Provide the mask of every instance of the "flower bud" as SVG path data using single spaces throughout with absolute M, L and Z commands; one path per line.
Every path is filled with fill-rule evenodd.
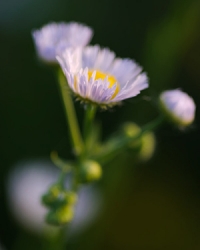
M 72 205 L 76 203 L 77 199 L 77 194 L 73 192 L 68 191 L 61 189 L 60 185 L 56 184 L 54 184 L 48 191 L 47 193 L 42 196 L 42 203 L 47 207 L 52 208 L 50 209 L 55 208 L 65 205 L 69 204 Z
M 147 132 L 149 133 L 144 134 L 141 139 L 141 147 L 138 155 L 138 159 L 141 161 L 148 161 L 152 156 L 154 154 L 156 143 L 155 137 L 153 133 L 151 132 Z
M 79 174 L 78 172 L 79 177 L 79 181 L 82 183 L 92 182 L 93 181 L 97 180 L 101 177 L 102 173 L 102 169 L 99 163 L 95 161 L 91 160 L 85 160 L 81 165 L 79 169 Z
M 53 205 L 58 201 L 61 191 L 60 186 L 56 184 L 54 184 L 54 185 L 50 187 L 50 188 L 47 192 L 47 193 L 42 196 L 42 201 L 43 205 L 47 206 L 48 207 Z
M 78 199 L 78 197 L 76 193 L 71 191 L 65 191 L 64 194 L 65 199 L 67 204 L 71 205 L 75 205 Z
M 58 208 L 50 210 L 46 217 L 46 222 L 52 225 L 57 225 L 55 226 L 63 225 L 69 222 L 73 219 L 74 215 L 74 207 L 70 205 L 65 205 Z
M 47 206 L 51 209 L 50 210 L 46 216 L 46 222 L 53 225 L 61 225 L 65 224 L 69 222 L 73 219 L 74 213 L 74 206 L 77 201 L 77 194 L 73 192 L 69 191 L 62 190 L 56 198 L 57 199 L 52 200 L 48 204 L 50 204 Z M 54 192 L 55 185 L 50 189 L 50 194 L 53 190 Z
M 134 139 L 140 132 L 141 131 L 140 127 L 136 124 L 131 122 L 127 123 L 126 122 L 123 126 L 123 130 L 126 136 L 130 138 L 130 139 L 133 138 L 133 141 L 130 142 L 129 147 L 131 148 L 135 148 L 135 149 L 139 147 L 140 147 L 141 143 L 140 139 Z
M 174 90 L 171 90 L 161 93 L 160 98 L 160 105 L 161 109 L 168 119 L 177 125 L 181 127 L 185 127 L 189 125 L 194 121 L 195 113 L 196 106 L 192 98 L 187 94 L 178 89 Z
M 141 161 L 146 161 L 150 159 L 154 152 L 155 148 L 155 138 L 152 132 L 149 132 L 144 134 L 138 138 L 136 138 L 137 136 L 141 131 L 140 127 L 137 124 L 129 122 L 124 125 L 123 128 L 125 135 L 131 139 L 133 139 L 129 144 L 129 149 L 132 149 L 136 154 L 137 159 Z

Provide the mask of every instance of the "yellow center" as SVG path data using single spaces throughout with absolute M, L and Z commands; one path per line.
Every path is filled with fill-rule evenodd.
M 95 80 L 101 79 L 103 80 L 107 77 L 108 77 L 109 85 L 108 87 L 111 88 L 115 83 L 116 85 L 116 87 L 114 92 L 111 98 L 112 99 L 117 95 L 120 89 L 119 85 L 115 77 L 111 75 L 109 75 L 97 70 L 96 73 Z M 94 71 L 93 70 L 89 70 L 88 73 L 89 81 L 90 79 L 91 78 Z

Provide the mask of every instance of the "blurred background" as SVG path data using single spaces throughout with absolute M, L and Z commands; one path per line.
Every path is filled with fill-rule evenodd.
M 9 176 L 20 164 L 28 166 L 36 161 L 39 169 L 44 167 L 44 162 L 54 169 L 49 160 L 50 150 L 57 150 L 61 156 L 67 159 L 71 156 L 69 140 L 63 109 L 53 72 L 48 68 L 40 64 L 37 60 L 31 35 L 31 31 L 53 21 L 75 21 L 87 24 L 94 29 L 94 35 L 92 43 L 107 47 L 116 52 L 117 56 L 133 58 L 145 68 L 150 80 L 150 88 L 142 92 L 138 97 L 125 101 L 123 106 L 106 112 L 99 112 L 96 117 L 101 124 L 104 138 L 115 130 L 125 121 L 132 121 L 141 125 L 156 117 L 156 98 L 162 90 L 180 88 L 193 97 L 197 106 L 197 110 L 195 123 L 185 131 L 179 131 L 175 128 L 167 125 L 156 131 L 156 151 L 152 158 L 147 162 L 136 164 L 131 154 L 118 158 L 110 164 L 104 166 L 104 178 L 94 186 L 103 203 L 102 207 L 94 219 L 83 229 L 69 238 L 68 249 L 72 250 L 81 249 L 104 249 L 117 250 L 126 249 L 149 250 L 166 250 L 170 249 L 195 250 L 200 249 L 200 158 L 199 147 L 200 135 L 199 130 L 200 118 L 199 114 L 200 96 L 200 34 L 199 30 L 200 22 L 200 0 L 170 0 L 166 1 L 152 0 L 126 0 L 122 1 L 114 0 L 7 0 L 0 0 L 0 38 L 1 42 L 0 65 L 1 86 L 0 97 L 1 137 L 0 151 L 1 155 L 0 178 L 0 248 L 17 250 L 30 249 L 52 249 L 44 243 L 46 239 L 42 233 L 36 232 L 18 222 L 12 212 L 12 206 L 23 213 L 23 209 L 15 203 L 10 204 Z M 76 103 L 80 121 L 83 116 L 83 107 Z M 23 200 L 14 195 L 19 205 Z

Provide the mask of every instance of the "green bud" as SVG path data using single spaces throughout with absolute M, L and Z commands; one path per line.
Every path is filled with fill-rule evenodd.
M 65 191 L 64 194 L 65 199 L 67 204 L 72 205 L 76 204 L 76 203 L 78 199 L 78 197 L 76 193 L 74 192 L 69 191 Z
M 156 144 L 156 142 L 154 134 L 151 132 L 144 134 L 141 139 L 141 148 L 140 148 L 138 156 L 139 160 L 144 161 L 146 161 L 150 159 L 154 153 Z
M 56 209 L 50 210 L 46 217 L 46 222 L 52 225 L 59 226 L 63 225 L 69 222 L 73 219 L 74 215 L 74 207 L 70 205 L 64 205 L 66 206 L 62 206 Z
M 81 165 L 79 169 L 79 174 L 78 172 L 79 177 L 79 181 L 82 183 L 85 183 L 95 181 L 99 179 L 102 175 L 102 169 L 99 163 L 95 161 L 91 160 L 85 160 Z
M 42 196 L 42 203 L 46 206 L 48 207 L 54 205 L 59 199 L 60 195 L 62 191 L 59 185 L 55 184 L 48 190 L 48 192 Z
M 53 225 L 57 225 L 57 226 L 65 224 L 72 220 L 74 213 L 74 206 L 77 201 L 77 195 L 75 192 L 63 190 L 60 186 L 55 184 L 49 190 L 42 198 L 43 204 L 47 206 L 49 209 L 49 211 L 46 217 L 47 224 L 48 223 Z
M 52 208 L 56 208 L 64 205 L 71 204 L 75 204 L 77 200 L 77 196 L 76 193 L 69 191 L 63 190 L 58 184 L 54 184 L 48 191 L 47 193 L 42 196 L 42 203 L 47 207 Z
M 137 124 L 129 122 L 130 123 L 125 123 L 123 126 L 123 130 L 126 136 L 130 138 L 130 139 L 133 138 L 133 141 L 130 142 L 129 147 L 133 149 L 135 149 L 140 148 L 141 144 L 141 140 L 138 138 L 139 139 L 134 139 L 134 137 L 135 137 L 139 134 L 141 130 L 139 126 Z
M 134 139 L 140 132 L 141 130 L 139 126 L 137 124 L 133 123 L 126 123 L 123 127 L 124 132 L 126 136 L 133 139 L 133 141 L 130 141 L 129 145 L 129 149 L 134 149 L 137 154 L 137 159 L 142 160 L 140 161 L 145 161 L 149 160 L 152 156 L 154 152 L 155 148 L 155 138 L 153 133 L 151 132 L 146 133 L 141 136 L 140 138 L 136 139 Z

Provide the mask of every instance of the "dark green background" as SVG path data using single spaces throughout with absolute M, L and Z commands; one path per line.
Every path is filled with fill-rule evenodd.
M 123 121 L 134 121 L 141 125 L 154 118 L 157 113 L 155 108 L 156 98 L 160 91 L 172 88 L 181 88 L 193 97 L 197 106 L 196 119 L 191 128 L 181 132 L 174 128 L 166 125 L 156 133 L 157 139 L 157 149 L 153 158 L 147 164 L 133 165 L 133 160 L 130 156 L 122 161 L 118 159 L 112 164 L 105 167 L 103 180 L 99 183 L 106 201 L 105 210 L 97 222 L 78 239 L 71 240 L 69 249 L 109 249 L 118 250 L 125 249 L 148 250 L 182 249 L 195 250 L 200 249 L 200 172 L 199 165 L 200 159 L 199 146 L 200 136 L 199 132 L 200 78 L 200 35 L 199 31 L 200 21 L 200 1 L 186 0 L 161 1 L 157 0 L 123 0 L 81 0 L 11 0 L 7 1 L 1 0 L 0 15 L 0 71 L 0 124 L 1 130 L 0 150 L 1 154 L 0 175 L 0 242 L 8 249 L 40 249 L 41 239 L 25 231 L 16 223 L 8 212 L 5 193 L 5 181 L 10 170 L 17 160 L 42 157 L 49 157 L 50 150 L 55 149 L 64 157 L 69 157 L 69 142 L 64 115 L 53 72 L 38 63 L 35 53 L 31 35 L 31 31 L 51 21 L 75 21 L 84 23 L 95 29 L 92 44 L 99 44 L 110 48 L 120 57 L 128 57 L 133 58 L 143 66 L 150 79 L 150 87 L 139 96 L 133 99 L 125 101 L 123 107 L 117 107 L 110 111 L 98 113 L 98 120 L 102 122 L 104 136 L 111 134 Z M 81 121 L 83 114 L 83 109 L 77 102 L 76 107 Z M 15 243 L 21 237 L 22 245 L 17 247 Z

